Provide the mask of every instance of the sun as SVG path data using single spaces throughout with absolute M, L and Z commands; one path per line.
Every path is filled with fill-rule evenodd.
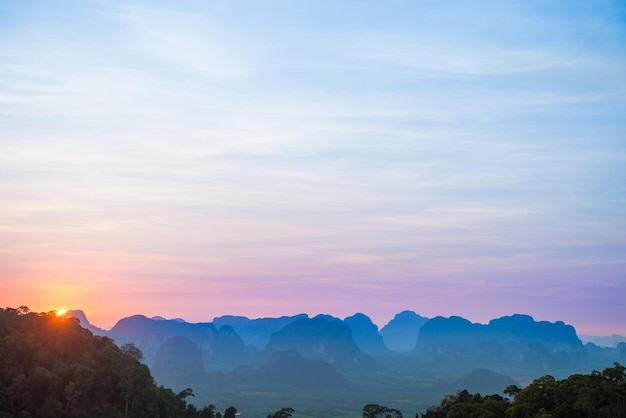
M 65 309 L 60 309 L 55 311 L 56 315 L 57 316 L 61 316 L 67 313 L 68 311 Z

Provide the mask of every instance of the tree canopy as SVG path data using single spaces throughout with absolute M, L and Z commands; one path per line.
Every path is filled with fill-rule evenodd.
M 278 411 L 271 415 L 268 415 L 267 418 L 290 418 L 293 414 L 295 412 L 293 408 L 289 407 L 285 407 L 287 408 L 282 408 Z
M 376 404 L 366 404 L 363 409 L 363 418 L 402 418 L 402 414 L 399 410 L 387 407 L 382 405 Z
M 457 418 L 461 417 L 492 418 L 502 417 L 515 418 L 540 417 L 567 418 L 603 418 L 626 417 L 626 368 L 617 362 L 613 367 L 607 368 L 601 372 L 595 371 L 590 374 L 574 374 L 563 380 L 557 380 L 550 375 L 542 376 L 523 389 L 513 385 L 505 388 L 504 393 L 511 396 L 513 400 L 496 395 L 481 396 L 480 394 L 471 394 L 465 390 L 443 398 L 440 405 L 429 408 L 422 418 Z
M 44 313 L 31 313 L 26 306 L 16 309 L 12 308 L 0 309 L 0 417 L 35 417 L 104 418 L 158 416 L 163 417 L 213 417 L 211 405 L 198 412 L 195 406 L 186 403 L 185 398 L 191 394 L 190 390 L 177 395 L 169 388 L 157 387 L 147 366 L 141 363 L 142 354 L 138 348 L 129 344 L 119 349 L 111 339 L 94 335 L 89 331 L 81 327 L 77 319 L 58 316 L 54 312 Z

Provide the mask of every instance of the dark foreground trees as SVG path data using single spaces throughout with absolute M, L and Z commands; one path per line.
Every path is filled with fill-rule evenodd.
M 52 313 L 30 313 L 26 307 L 0 309 L 0 418 L 19 417 L 51 417 L 104 418 L 156 416 L 161 417 L 188 417 L 213 416 L 211 406 L 199 411 L 192 405 L 186 404 L 185 397 L 191 395 L 190 391 L 184 391 L 177 395 L 172 390 L 156 386 L 147 366 L 140 363 L 141 353 L 136 347 L 129 345 L 119 349 L 110 338 L 95 336 L 80 326 L 77 319 L 60 317 Z
M 547 415 L 554 417 L 567 417 L 571 418 L 582 417 L 626 417 L 626 378 L 625 367 L 616 362 L 613 367 L 605 369 L 601 372 L 595 371 L 588 375 L 578 374 L 572 375 L 565 379 L 558 381 L 551 376 L 545 376 L 534 381 L 530 385 L 518 392 L 511 406 L 507 412 L 508 416 L 514 418 L 523 418 L 528 416 Z
M 449 395 L 443 398 L 439 406 L 429 408 L 426 413 L 421 415 L 424 418 L 461 418 L 465 417 L 486 418 L 491 418 L 504 417 L 506 411 L 510 405 L 509 400 L 498 395 L 481 396 L 480 394 L 470 394 L 467 390 L 463 390 L 454 395 Z M 420 418 L 418 413 L 415 418 Z
M 363 418 L 403 418 L 402 413 L 398 410 L 381 405 L 377 404 L 366 404 L 363 409 Z
M 269 415 L 265 418 L 290 418 L 293 414 L 295 412 L 293 408 L 289 407 L 285 408 L 282 408 L 278 411 L 271 415 Z
M 506 417 L 513 418 L 543 417 L 562 418 L 626 418 L 626 368 L 616 362 L 613 367 L 605 369 L 601 372 L 595 371 L 588 375 L 576 374 L 558 381 L 549 375 L 539 378 L 523 389 L 513 386 L 507 387 L 503 392 L 514 398 L 513 402 L 498 395 L 481 396 L 480 394 L 471 394 L 464 390 L 454 395 L 445 396 L 440 405 L 429 408 L 425 414 L 421 414 L 421 418 L 457 418 L 461 417 L 488 418 Z

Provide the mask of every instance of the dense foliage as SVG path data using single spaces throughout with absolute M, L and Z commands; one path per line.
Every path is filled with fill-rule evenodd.
M 399 410 L 391 408 L 377 404 L 366 404 L 363 409 L 363 418 L 402 418 L 403 416 Z
M 295 412 L 293 408 L 289 407 L 285 408 L 282 408 L 278 411 L 271 415 L 269 415 L 265 418 L 290 418 L 293 414 Z
M 142 352 L 131 344 L 118 348 L 110 338 L 96 336 L 80 326 L 77 319 L 60 317 L 53 313 L 30 313 L 26 307 L 0 309 L 0 418 L 18 417 L 22 418 L 35 417 L 107 417 L 214 417 L 214 409 L 212 405 L 200 411 L 185 401 L 186 397 L 192 394 L 190 389 L 176 395 L 172 390 L 156 386 L 147 366 L 141 363 Z
M 421 415 L 424 418 L 461 418 L 465 417 L 490 418 L 504 417 L 506 411 L 510 406 L 509 400 L 498 395 L 481 396 L 480 394 L 471 394 L 467 391 L 463 390 L 454 395 L 449 395 L 443 398 L 439 406 L 429 408 L 426 413 Z M 419 418 L 419 413 L 416 417 Z
M 524 389 L 511 385 L 503 391 L 513 397 L 513 402 L 498 395 L 482 396 L 478 394 L 471 394 L 465 390 L 444 398 L 439 406 L 429 408 L 422 418 L 453 418 L 457 417 L 492 418 L 503 417 L 516 418 L 539 417 L 568 418 L 617 418 L 626 417 L 626 368 L 618 363 L 600 372 L 595 371 L 590 374 L 574 374 L 563 380 L 557 380 L 549 375 L 536 379 Z

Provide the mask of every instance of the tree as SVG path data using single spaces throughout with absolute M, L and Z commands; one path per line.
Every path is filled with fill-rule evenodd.
M 605 369 L 601 372 L 595 371 L 587 375 L 575 374 L 557 382 L 552 376 L 544 376 L 534 381 L 518 393 L 511 407 L 507 412 L 507 416 L 513 418 L 524 418 L 528 416 L 545 416 L 575 418 L 573 417 L 624 416 L 626 391 L 626 369 L 620 363 L 614 363 L 614 367 Z
M 520 388 L 516 385 L 509 385 L 504 389 L 503 393 L 513 398 L 519 394 L 522 389 Z
M 525 388 L 517 393 L 511 409 L 507 412 L 511 418 L 523 418 L 536 415 L 542 410 L 547 411 L 552 410 L 555 406 L 556 400 L 555 396 L 556 392 L 557 383 L 554 377 L 550 375 L 546 375 L 535 380 Z
M 363 418 L 402 418 L 402 413 L 398 410 L 386 407 L 381 405 L 375 404 L 366 404 L 363 409 Z
M 190 396 L 195 396 L 192 389 L 190 388 L 186 388 L 177 395 L 178 398 L 181 399 L 185 399 Z
M 285 408 L 282 408 L 278 411 L 276 412 L 272 415 L 268 415 L 267 418 L 288 418 L 292 416 L 295 411 L 293 408 L 289 407 Z
M 503 417 L 510 404 L 509 400 L 498 395 L 481 396 L 479 393 L 471 394 L 467 390 L 463 390 L 454 395 L 449 395 L 443 398 L 439 406 L 430 407 L 425 414 L 421 414 L 422 418 L 462 418 L 466 417 L 483 418 L 494 418 Z
M 121 349 L 124 354 L 130 357 L 136 361 L 139 362 L 144 359 L 143 358 L 143 354 L 140 349 L 135 346 L 135 344 L 130 343 L 126 343 L 121 346 Z
M 237 413 L 237 409 L 233 406 L 229 406 L 225 411 L 223 418 L 235 418 L 235 417 Z
M 215 409 L 215 405 L 211 404 L 209 405 L 204 407 L 200 413 L 200 418 L 214 418 L 216 415 Z

